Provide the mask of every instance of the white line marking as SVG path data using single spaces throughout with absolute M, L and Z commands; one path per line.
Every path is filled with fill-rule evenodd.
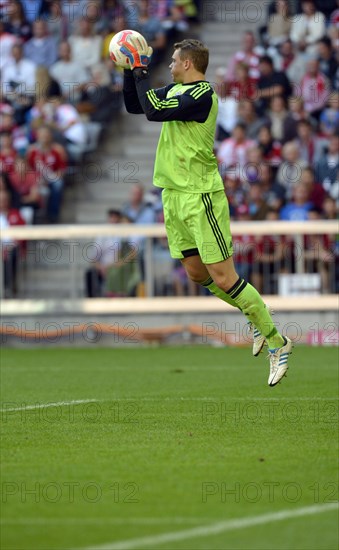
M 315 505 L 296 509 L 292 508 L 287 510 L 250 517 L 223 521 L 209 525 L 155 535 L 119 541 L 87 547 L 83 550 L 130 550 L 174 542 L 199 537 L 213 536 L 227 531 L 236 530 L 283 520 L 312 515 L 338 509 L 338 503 L 333 503 L 329 504 Z
M 95 399 L 86 399 L 84 400 L 76 400 L 56 402 L 44 403 L 46 404 L 39 403 L 28 405 L 23 404 L 19 407 L 9 408 L 4 408 L 0 409 L 0 413 L 3 414 L 10 412 L 13 412 L 27 410 L 31 410 L 52 407 L 65 406 L 82 404 L 89 403 L 95 403 L 99 401 Z
M 290 402 L 301 401 L 335 401 L 339 400 L 339 397 L 270 397 L 215 397 L 166 397 L 162 398 L 157 396 L 151 397 L 117 397 L 119 396 L 108 399 L 91 399 L 75 400 L 56 402 L 44 403 L 46 404 L 39 403 L 28 405 L 23 404 L 19 407 L 5 408 L 0 408 L 0 414 L 5 414 L 11 412 L 16 412 L 29 410 L 42 409 L 52 407 L 76 405 L 92 403 L 109 403 L 122 401 L 145 402 L 171 402 L 169 401 L 196 402 L 207 401 L 224 403 L 226 402 L 249 401 L 257 401 L 261 402 L 268 401 L 286 401 Z

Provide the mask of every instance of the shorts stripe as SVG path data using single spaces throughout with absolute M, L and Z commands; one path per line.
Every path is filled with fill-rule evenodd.
M 211 207 L 211 203 L 207 200 L 207 194 L 202 194 L 202 199 L 204 204 L 207 217 L 209 223 L 212 229 L 214 235 L 216 239 L 218 245 L 224 259 L 228 258 L 227 257 L 227 249 L 225 250 L 224 244 L 220 238 L 220 234 L 218 230 L 219 228 L 216 222 L 215 218 L 212 217 Z
M 216 218 L 213 211 L 213 207 L 211 199 L 209 194 L 202 194 L 202 199 L 204 203 L 207 216 L 209 222 L 218 243 L 220 249 L 224 258 L 225 259 L 229 257 L 227 246 L 219 226 Z
M 220 238 L 223 243 L 224 247 L 226 251 L 226 257 L 229 257 L 228 249 L 223 235 L 221 230 L 219 226 L 213 210 L 213 206 L 211 198 L 209 194 L 207 194 L 207 198 L 210 203 L 211 207 L 211 213 L 214 220 L 220 236 Z

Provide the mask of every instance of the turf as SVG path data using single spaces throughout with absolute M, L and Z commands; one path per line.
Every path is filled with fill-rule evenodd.
M 2 503 L 1 550 L 82 549 L 130 539 L 189 529 L 235 518 L 245 518 L 314 505 L 322 506 L 337 501 L 338 415 L 338 354 L 335 348 L 295 348 L 288 377 L 274 389 L 267 386 L 268 367 L 263 356 L 253 359 L 249 349 L 199 347 L 170 348 L 2 350 L 1 392 L 2 440 Z M 209 549 L 332 550 L 338 547 L 337 510 L 233 530 L 213 535 L 193 537 L 174 542 L 150 544 L 142 548 Z M 92 399 L 98 401 L 46 407 L 46 404 Z

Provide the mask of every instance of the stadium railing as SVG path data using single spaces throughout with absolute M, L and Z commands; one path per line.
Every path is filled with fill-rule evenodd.
M 1 244 L 3 251 L 10 242 L 20 242 L 24 251 L 22 262 L 19 266 L 19 288 L 21 279 L 27 277 L 30 268 L 34 268 L 41 259 L 35 254 L 27 254 L 28 245 L 39 246 L 43 243 L 53 243 L 57 253 L 58 247 L 67 247 L 68 255 L 59 274 L 60 282 L 66 295 L 64 301 L 93 301 L 93 299 L 86 300 L 80 288 L 84 275 L 84 269 L 89 267 L 89 257 L 84 255 L 84 246 L 87 252 L 102 237 L 109 237 L 139 242 L 138 247 L 142 248 L 145 288 L 143 300 L 158 300 L 155 295 L 159 296 L 155 284 L 157 264 L 157 243 L 162 242 L 161 250 L 165 253 L 161 256 L 164 265 L 160 272 L 170 279 L 173 263 L 163 243 L 166 236 L 165 228 L 162 224 L 150 225 L 140 225 L 123 224 L 119 225 L 77 225 L 8 227 L 1 230 Z M 319 220 L 307 222 L 285 222 L 281 221 L 263 222 L 232 222 L 231 229 L 235 241 L 246 236 L 263 241 L 270 239 L 274 246 L 274 239 L 283 239 L 289 253 L 289 263 L 287 273 L 273 272 L 275 279 L 281 276 L 283 284 L 279 285 L 279 290 L 275 300 L 282 304 L 288 300 L 289 305 L 293 305 L 293 297 L 299 297 L 306 308 L 311 294 L 313 300 L 322 298 L 323 307 L 333 308 L 331 300 L 335 301 L 333 295 L 336 291 L 336 236 L 338 232 L 338 222 L 334 220 Z M 315 266 L 313 274 L 307 273 L 305 266 L 305 249 L 308 237 L 320 236 L 314 242 L 315 247 L 324 239 L 332 244 L 328 254 L 332 257 L 327 266 L 330 290 L 322 289 L 317 267 L 322 267 L 326 263 L 320 250 L 314 250 Z M 11 311 L 15 306 L 15 302 L 28 304 L 40 299 L 39 292 L 30 295 L 29 290 L 18 292 L 18 298 L 4 294 L 3 265 L 0 270 L 1 279 L 0 283 L 1 297 L 6 310 L 6 302 L 12 301 Z M 173 302 L 173 296 L 167 296 L 159 307 L 166 311 L 167 306 L 173 310 L 176 301 L 179 312 L 183 306 L 178 304 L 198 302 L 191 297 L 183 297 Z M 116 311 L 117 299 L 95 299 L 96 304 L 105 302 L 105 306 L 98 305 L 99 311 Z M 44 263 L 45 277 L 52 276 L 58 262 L 58 254 L 54 252 L 54 258 Z M 259 251 L 252 250 L 252 263 L 261 265 Z M 48 294 L 48 299 L 60 300 L 60 287 L 55 287 L 55 293 Z M 203 306 L 204 299 L 199 299 L 201 308 L 212 306 L 212 302 L 207 306 Z M 130 308 L 132 300 L 125 298 L 118 303 L 127 300 Z M 213 307 L 219 308 L 213 300 Z M 3 264 L 3 252 L 0 256 Z M 265 294 L 265 284 L 262 293 Z M 138 302 L 142 299 L 134 298 Z

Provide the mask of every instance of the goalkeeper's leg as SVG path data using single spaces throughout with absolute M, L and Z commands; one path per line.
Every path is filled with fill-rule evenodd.
M 232 257 L 215 264 L 204 265 L 201 260 L 200 256 L 196 255 L 183 259 L 182 262 L 186 270 L 189 277 L 194 281 L 208 288 L 210 292 L 222 300 L 239 309 L 265 338 L 269 347 L 275 349 L 283 346 L 285 342 L 283 337 L 279 333 L 274 324 L 269 311 L 256 289 L 249 283 L 240 278 L 236 273 Z

